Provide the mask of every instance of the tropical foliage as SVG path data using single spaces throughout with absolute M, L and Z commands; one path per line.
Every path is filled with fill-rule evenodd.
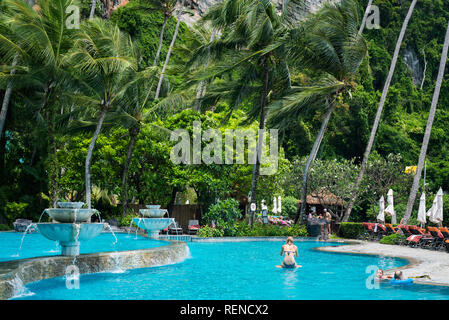
M 272 209 L 274 196 L 283 197 L 283 215 L 295 216 L 298 199 L 324 188 L 348 202 L 368 143 L 401 28 L 411 3 L 386 0 L 375 3 L 380 9 L 380 29 L 365 29 L 359 34 L 360 22 L 368 0 L 344 0 L 336 4 L 327 4 L 314 13 L 307 13 L 300 0 L 286 1 L 280 6 L 269 0 L 225 0 L 214 6 L 194 25 L 178 21 L 177 8 L 188 15 L 181 1 L 159 0 L 132 0 L 126 5 L 108 12 L 102 2 L 67 0 L 38 0 L 34 7 L 23 0 L 0 0 L 0 98 L 2 105 L 0 116 L 0 224 L 10 225 L 16 217 L 37 219 L 41 212 L 59 199 L 84 201 L 99 209 L 106 216 L 128 221 L 136 204 L 159 203 L 166 207 L 186 197 L 199 204 L 206 224 L 213 220 L 222 226 L 201 228 L 200 235 L 300 235 L 305 231 L 302 227 L 282 228 L 255 224 L 251 229 L 245 221 L 248 197 L 259 206 L 263 198 Z M 396 65 L 357 197 L 349 220 L 355 222 L 374 218 L 380 196 L 393 188 L 399 217 L 404 214 L 413 176 L 404 172 L 405 167 L 417 165 L 437 77 L 449 14 L 449 3 L 438 0 L 420 0 L 415 6 L 397 54 Z M 279 155 L 277 172 L 273 175 L 260 175 L 261 162 L 228 165 L 210 164 L 173 164 L 169 154 L 176 142 L 169 140 L 171 130 L 186 129 L 192 139 L 193 121 L 200 121 L 202 130 L 215 129 L 221 134 L 230 129 L 279 129 Z M 441 88 L 426 152 L 426 189 L 429 202 L 438 188 L 449 191 L 449 79 L 446 72 L 441 78 Z M 68 28 L 69 5 L 81 7 L 80 28 Z M 445 219 L 449 219 L 449 206 L 445 206 Z M 236 209 L 238 213 L 224 220 Z M 416 199 L 411 223 L 417 208 Z M 424 187 L 421 179 L 418 193 Z M 88 20 L 92 8 L 94 17 Z

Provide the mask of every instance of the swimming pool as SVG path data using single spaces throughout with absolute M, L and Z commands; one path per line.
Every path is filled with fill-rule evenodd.
M 27 234 L 24 238 L 22 246 L 19 253 L 22 237 L 22 233 L 10 232 L 0 232 L 0 261 L 14 260 L 34 257 L 59 255 L 61 250 L 57 242 L 49 240 L 38 233 Z M 167 245 L 167 241 L 159 241 L 146 238 L 134 234 L 118 233 L 114 235 L 117 237 L 117 243 L 112 233 L 102 233 L 97 237 L 89 241 L 83 241 L 80 246 L 80 254 L 100 252 L 121 251 L 143 249 Z
M 425 285 L 397 286 L 382 283 L 378 289 L 370 289 L 365 285 L 369 274 L 365 272 L 368 265 L 386 269 L 404 266 L 408 262 L 402 259 L 364 255 L 354 255 L 322 252 L 312 249 L 319 246 L 335 245 L 335 243 L 311 242 L 295 242 L 299 249 L 300 257 L 296 261 L 304 267 L 293 270 L 275 268 L 281 261 L 279 254 L 282 242 L 220 242 L 204 243 L 188 242 L 192 257 L 179 264 L 139 269 L 128 270 L 123 273 L 99 273 L 80 276 L 79 289 L 66 289 L 66 279 L 60 277 L 26 284 L 28 294 L 16 299 L 101 299 L 112 300 L 116 299 L 207 300 L 225 299 L 230 300 L 265 299 L 269 300 L 298 299 L 359 299 L 363 300 L 372 299 L 449 299 L 449 288 Z

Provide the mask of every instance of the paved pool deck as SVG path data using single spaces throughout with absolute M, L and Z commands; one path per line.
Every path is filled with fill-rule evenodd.
M 343 245 L 330 246 L 315 248 L 319 251 L 330 252 L 354 254 L 365 254 L 385 256 L 396 257 L 405 259 L 409 261 L 409 265 L 397 269 L 404 271 L 403 272 L 406 277 L 412 277 L 425 275 L 429 275 L 431 279 L 414 279 L 416 283 L 439 285 L 449 286 L 449 253 L 441 251 L 434 251 L 426 249 L 414 248 L 396 245 L 389 245 L 372 242 L 353 240 L 339 240 L 351 244 Z M 396 269 L 390 269 L 385 272 L 386 275 L 392 275 Z

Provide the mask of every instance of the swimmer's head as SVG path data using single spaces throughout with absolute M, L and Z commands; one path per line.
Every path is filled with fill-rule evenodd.
M 377 272 L 377 277 L 382 277 L 384 273 L 382 269 L 378 269 Z
M 287 244 L 293 244 L 293 237 L 289 236 L 286 241 Z
M 396 271 L 394 275 L 394 279 L 397 280 L 402 280 L 402 271 Z

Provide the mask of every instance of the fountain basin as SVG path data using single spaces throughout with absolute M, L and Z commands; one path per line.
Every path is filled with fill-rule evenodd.
M 174 222 L 174 218 L 133 218 L 133 221 L 136 226 L 145 230 L 150 238 L 157 238 L 159 234 L 160 231 L 166 228 L 172 223 Z
M 139 212 L 143 217 L 156 218 L 161 218 L 168 212 L 167 209 L 160 209 L 152 208 L 150 209 L 140 209 Z
M 146 208 L 151 209 L 158 209 L 162 206 L 160 205 L 146 205 Z
M 80 209 L 84 204 L 84 202 L 57 202 L 56 204 L 58 208 L 75 209 Z
M 37 228 L 44 237 L 54 241 L 58 241 L 61 247 L 61 254 L 64 255 L 74 256 L 79 255 L 79 251 L 80 241 L 87 241 L 98 236 L 103 231 L 104 225 L 103 223 L 82 223 L 78 224 L 66 223 L 38 223 Z
M 62 223 L 79 223 L 86 222 L 94 213 L 99 212 L 95 209 L 84 209 L 62 208 L 51 208 L 45 210 L 51 218 L 56 221 Z

